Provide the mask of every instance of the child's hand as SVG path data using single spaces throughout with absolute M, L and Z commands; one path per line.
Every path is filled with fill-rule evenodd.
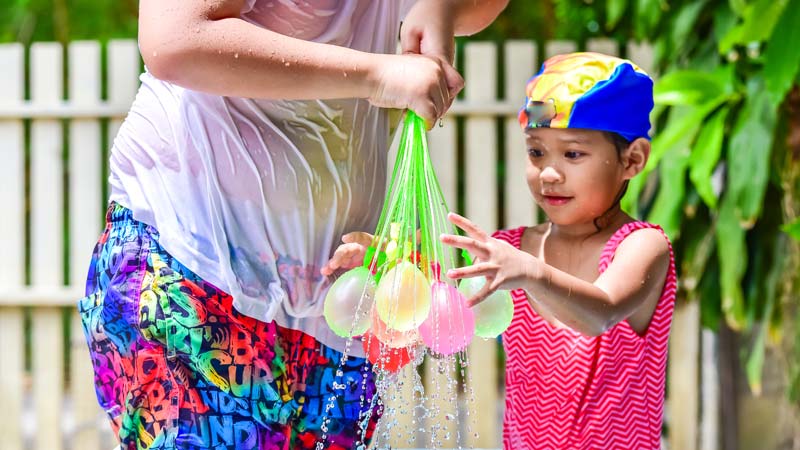
M 350 269 L 360 266 L 363 262 L 367 247 L 372 243 L 373 236 L 364 232 L 351 232 L 342 237 L 343 244 L 338 247 L 332 257 L 320 271 L 323 276 L 329 276 L 339 269 Z
M 476 225 L 467 219 L 455 213 L 450 213 L 447 218 L 455 225 L 466 232 L 468 236 L 442 235 L 440 239 L 443 243 L 469 251 L 475 258 L 474 264 L 470 266 L 449 270 L 446 275 L 452 279 L 469 278 L 479 276 L 484 276 L 487 282 L 482 289 L 466 302 L 471 307 L 482 301 L 497 289 L 509 289 L 524 288 L 529 279 L 529 275 L 538 269 L 540 261 L 533 256 L 516 248 L 504 241 L 493 238 Z

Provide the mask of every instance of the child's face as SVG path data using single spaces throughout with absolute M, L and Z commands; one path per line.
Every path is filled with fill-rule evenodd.
M 623 185 L 624 181 L 632 176 L 614 145 L 602 132 L 593 130 L 537 128 L 526 131 L 526 143 L 528 154 L 528 162 L 526 174 L 528 185 L 537 203 L 553 223 L 560 225 L 592 224 L 594 219 L 605 213 L 613 204 Z

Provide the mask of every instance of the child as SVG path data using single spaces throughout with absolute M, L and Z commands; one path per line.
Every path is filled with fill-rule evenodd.
M 368 439 L 380 414 L 361 399 L 371 397 L 375 387 L 364 355 L 355 354 L 340 368 L 345 342 L 328 328 L 322 315 L 323 299 L 331 280 L 319 273 L 344 230 L 373 230 L 384 194 L 389 123 L 386 108 L 413 108 L 431 124 L 445 112 L 464 82 L 452 65 L 453 34 L 470 34 L 487 26 L 508 0 L 400 0 L 184 0 L 177 2 L 142 0 L 139 6 L 139 46 L 147 68 L 134 103 L 115 140 L 110 159 L 111 198 L 106 227 L 92 258 L 86 290 L 79 308 L 94 367 L 97 396 L 125 449 L 349 449 Z M 404 54 L 395 55 L 399 30 Z
M 506 399 L 503 440 L 505 449 L 660 449 L 668 336 L 675 297 L 676 275 L 670 243 L 659 226 L 637 221 L 621 211 L 619 203 L 629 180 L 643 170 L 649 155 L 649 114 L 653 105 L 652 80 L 632 62 L 596 53 L 576 53 L 550 58 L 528 83 L 526 103 L 519 116 L 527 144 L 527 181 L 534 199 L 550 220 L 540 225 L 498 231 L 491 237 L 465 218 L 451 213 L 450 220 L 469 236 L 443 235 L 442 242 L 467 250 L 477 258 L 472 266 L 450 270 L 450 278 L 487 277 L 486 286 L 469 301 L 474 306 L 495 289 L 512 289 L 516 315 L 502 339 L 507 354 Z

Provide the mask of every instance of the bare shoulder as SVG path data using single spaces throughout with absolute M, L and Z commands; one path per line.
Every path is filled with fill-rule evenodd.
M 670 258 L 670 245 L 667 237 L 659 229 L 651 228 L 643 228 L 633 232 L 622 241 L 617 248 L 614 260 L 635 260 L 642 264 L 648 264 L 652 266 L 668 265 Z

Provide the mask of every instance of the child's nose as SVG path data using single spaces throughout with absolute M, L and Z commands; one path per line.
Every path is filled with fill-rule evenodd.
M 540 174 L 540 178 L 542 182 L 549 183 L 554 183 L 562 181 L 562 176 L 558 170 L 552 166 L 548 165 L 548 166 L 544 167 Z

